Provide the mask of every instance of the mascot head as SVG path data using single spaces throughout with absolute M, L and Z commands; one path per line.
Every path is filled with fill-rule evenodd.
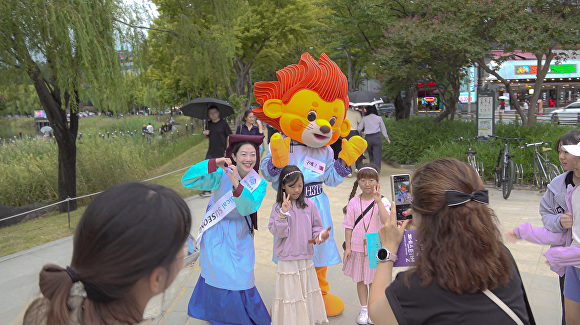
M 345 118 L 348 107 L 348 86 L 347 79 L 338 66 L 323 53 L 318 63 L 309 53 L 303 53 L 298 65 L 290 65 L 276 73 L 278 81 L 264 82 L 256 82 L 255 87 L 255 98 L 261 106 L 253 110 L 256 117 L 280 131 L 287 136 L 310 147 L 317 148 L 334 143 L 340 136 L 345 137 L 350 133 L 350 122 Z

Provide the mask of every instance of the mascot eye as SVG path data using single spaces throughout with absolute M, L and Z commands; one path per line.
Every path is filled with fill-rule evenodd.
M 330 125 L 333 126 L 334 126 L 334 125 L 336 121 L 336 117 L 332 117 L 329 121 Z
M 317 116 L 316 111 L 310 111 L 308 114 L 307 119 L 312 122 L 313 121 L 315 120 Z

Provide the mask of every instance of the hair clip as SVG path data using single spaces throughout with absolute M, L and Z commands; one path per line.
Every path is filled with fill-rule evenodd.
M 445 199 L 448 206 L 451 207 L 461 205 L 473 200 L 474 201 L 485 204 L 488 204 L 489 202 L 488 190 L 476 190 L 470 194 L 459 191 L 453 190 L 445 190 Z

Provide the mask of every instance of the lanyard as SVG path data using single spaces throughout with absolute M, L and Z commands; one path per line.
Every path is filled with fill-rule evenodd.
M 368 228 L 370 227 L 370 223 L 371 223 L 375 207 L 375 203 L 371 203 L 374 205 L 372 207 L 370 220 L 369 221 L 367 226 L 364 221 L 364 214 L 363 216 L 363 220 L 360 220 L 363 222 L 363 226 L 365 230 L 365 233 L 368 233 Z M 360 195 L 359 197 L 359 201 L 361 210 L 361 214 L 363 213 L 362 208 L 362 199 Z

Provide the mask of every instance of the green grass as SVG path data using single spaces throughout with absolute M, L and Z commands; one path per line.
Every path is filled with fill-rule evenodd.
M 86 207 L 81 207 L 75 211 L 71 212 L 71 229 L 68 228 L 68 217 L 67 213 L 60 214 L 50 213 L 42 217 L 15 225 L 0 229 L 0 256 L 8 255 L 68 236 L 72 235 L 77 224 Z
M 0 256 L 8 255 L 68 236 L 72 235 L 79 220 L 86 207 L 81 205 L 76 211 L 71 212 L 71 231 L 68 227 L 68 217 L 67 213 L 49 213 L 40 218 L 0 229 Z M 163 165 L 149 172 L 146 176 L 149 178 L 164 174 L 182 168 L 190 166 L 204 159 L 208 144 L 207 140 L 189 148 Z M 173 189 L 183 198 L 189 197 L 200 192 L 186 188 L 181 185 L 181 178 L 185 170 L 150 181 L 149 183 L 159 184 Z
M 81 125 L 81 130 L 85 130 L 81 140 L 77 142 L 77 194 L 82 195 L 97 192 L 120 182 L 143 180 L 153 170 L 157 169 L 203 140 L 203 136 L 199 135 L 192 136 L 190 132 L 185 132 L 185 123 L 189 123 L 189 118 L 178 116 L 177 121 L 181 124 L 173 134 L 166 133 L 164 137 L 154 136 L 145 138 L 141 134 L 141 127 L 147 121 L 151 121 L 154 117 L 144 116 L 131 116 L 119 119 L 98 116 L 81 119 L 84 123 L 93 123 L 86 126 Z M 0 146 L 0 203 L 9 206 L 19 206 L 31 203 L 50 203 L 58 201 L 57 189 L 58 155 L 56 144 L 52 141 L 25 139 L 15 144 Z M 137 135 L 127 135 L 101 138 L 95 134 L 124 130 L 131 130 L 132 125 L 138 129 Z

